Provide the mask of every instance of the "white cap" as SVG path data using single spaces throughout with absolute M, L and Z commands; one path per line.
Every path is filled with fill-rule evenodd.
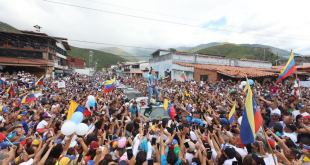
M 284 137 L 289 137 L 295 144 L 297 141 L 297 137 L 292 134 L 288 133 L 284 133 L 283 136 Z

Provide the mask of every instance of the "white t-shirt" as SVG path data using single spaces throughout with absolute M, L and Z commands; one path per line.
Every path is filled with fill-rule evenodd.
M 222 165 L 232 165 L 233 160 L 234 161 L 237 161 L 236 158 L 232 158 L 234 159 L 229 159 L 225 160 L 224 164 Z
M 274 109 L 271 110 L 271 114 L 276 113 L 280 115 L 281 115 L 281 111 L 277 108 L 276 109 L 272 110 Z
M 296 116 L 300 114 L 299 110 L 294 110 L 292 113 L 292 114 L 294 118 L 294 120 L 296 120 Z
M 192 162 L 193 157 L 194 159 L 194 155 L 190 153 L 186 153 L 186 159 L 189 163 L 190 165 Z
M 47 127 L 48 123 L 48 122 L 44 120 L 42 120 L 42 121 L 38 123 L 37 128 L 37 129 L 41 129 L 45 128 L 46 125 Z

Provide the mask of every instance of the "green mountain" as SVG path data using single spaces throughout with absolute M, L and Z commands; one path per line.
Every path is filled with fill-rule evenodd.
M 193 53 L 208 54 L 223 56 L 231 58 L 248 58 L 248 59 L 252 58 L 254 53 L 254 49 L 253 47 L 245 46 L 240 46 L 236 44 L 226 43 L 222 43 L 214 46 L 210 46 L 205 48 L 203 48 Z
M 72 56 L 74 57 L 81 58 L 85 60 L 86 60 L 86 65 L 88 68 L 89 64 L 89 51 L 92 51 L 93 53 L 93 65 L 94 67 L 96 60 L 98 64 L 96 70 L 100 72 L 101 68 L 107 68 L 114 64 L 115 64 L 118 62 L 123 62 L 127 60 L 119 56 L 109 53 L 97 50 L 82 48 L 75 47 L 70 45 L 71 49 L 70 51 L 67 51 L 67 54 Z
M 0 21 L 0 30 L 4 31 L 19 32 L 21 32 L 19 30 L 14 27 L 10 25 Z
M 120 48 L 116 47 L 107 47 L 102 49 L 101 50 L 101 51 L 109 53 L 114 54 L 123 58 L 130 62 L 137 62 L 139 61 L 138 58 L 132 55 Z

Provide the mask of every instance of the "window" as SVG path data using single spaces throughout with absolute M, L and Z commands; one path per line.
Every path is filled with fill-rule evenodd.
M 208 81 L 208 75 L 200 75 L 200 81 Z
M 52 54 L 48 54 L 48 60 L 53 60 L 53 55 Z
M 75 62 L 75 59 L 71 59 L 71 62 Z

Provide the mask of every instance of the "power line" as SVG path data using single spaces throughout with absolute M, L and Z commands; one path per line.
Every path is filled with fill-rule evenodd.
M 265 37 L 280 38 L 295 40 L 304 40 L 306 39 L 293 38 L 276 36 L 261 34 L 250 33 L 237 31 L 228 30 L 222 29 L 205 27 L 194 25 L 193 25 L 182 23 L 168 21 L 156 19 L 144 17 L 139 16 L 131 15 L 120 13 L 108 11 L 97 9 L 86 7 L 69 4 L 58 2 L 53 1 L 49 0 L 42 0 L 44 1 L 52 3 L 60 4 L 62 5 L 74 7 L 79 8 L 96 11 L 112 14 L 124 16 L 130 17 L 137 18 L 141 19 L 154 21 L 167 23 L 172 24 L 185 26 L 192 27 L 201 28 L 205 29 L 222 31 L 236 33 L 253 35 Z
M 90 49 L 99 51 L 108 53 L 110 52 L 114 53 L 112 52 L 114 51 L 106 50 L 101 50 L 97 48 L 87 46 L 78 44 L 74 44 L 80 46 L 81 46 L 85 49 Z M 152 57 L 150 55 L 146 55 L 134 54 L 129 52 L 128 53 L 133 56 L 124 55 L 120 55 L 114 54 L 114 55 L 122 57 Z M 117 52 L 113 52 L 115 53 L 117 53 Z
M 107 45 L 114 46 L 129 47 L 133 48 L 146 49 L 157 50 L 160 48 L 156 48 L 142 47 L 135 46 L 121 45 L 115 44 L 103 43 L 91 41 L 87 41 L 79 40 L 69 39 L 67 40 L 78 42 L 90 43 L 94 44 Z
M 199 21 L 200 20 L 190 19 L 192 18 L 187 18 L 176 16 L 164 14 L 150 11 L 143 10 L 139 9 L 126 7 L 118 5 L 111 4 L 107 3 L 101 2 L 90 0 L 84 0 L 86 1 L 93 2 L 106 5 L 117 7 L 126 9 L 139 11 L 142 12 L 155 14 L 165 16 L 176 18 L 182 19 L 195 21 Z
M 189 18 L 179 17 L 177 16 L 169 15 L 155 12 L 143 10 L 135 8 L 131 8 L 118 5 L 106 3 L 92 0 L 84 0 L 86 1 L 102 4 L 110 6 L 112 6 L 126 9 L 138 11 L 148 13 L 160 15 L 165 16 L 177 18 L 187 20 L 189 20 L 197 22 L 200 20 Z M 248 28 L 236 26 L 225 24 L 225 26 L 233 27 L 241 29 L 253 30 L 257 31 L 257 29 Z M 223 24 L 216 23 L 212 23 L 212 24 L 219 25 L 223 26 Z M 273 33 L 275 32 L 265 31 L 265 33 Z M 279 34 L 286 34 L 284 33 L 276 33 Z M 288 35 L 292 35 L 294 34 L 290 34 Z

